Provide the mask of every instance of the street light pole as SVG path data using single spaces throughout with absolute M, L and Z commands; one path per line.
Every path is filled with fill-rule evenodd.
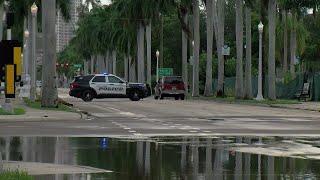
M 264 26 L 261 21 L 258 26 L 259 34 L 259 68 L 258 85 L 258 93 L 256 99 L 256 100 L 260 101 L 264 99 L 263 97 L 262 90 L 262 38 L 263 28 Z
M 31 70 L 31 85 L 30 100 L 34 102 L 36 98 L 36 20 L 38 8 L 34 2 L 32 6 L 31 5 L 32 21 L 32 49 Z
M 24 70 L 25 68 L 24 72 L 26 76 L 30 73 L 29 70 L 29 64 L 28 60 L 29 61 L 28 57 L 29 49 L 28 43 L 29 39 L 28 39 L 30 34 L 28 30 L 25 30 L 24 35 L 25 39 L 24 52 L 24 62 L 23 60 L 24 64 Z
M 158 82 L 159 78 L 159 59 L 160 53 L 158 49 L 156 52 L 157 61 L 156 74 L 156 82 Z

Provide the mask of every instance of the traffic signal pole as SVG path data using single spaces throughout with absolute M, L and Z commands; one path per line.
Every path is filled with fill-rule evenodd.
M 3 106 L 4 111 L 11 113 L 13 113 L 13 106 L 10 98 L 6 98 L 5 101 L 4 105 Z M 7 30 L 7 40 L 11 40 L 12 39 L 11 34 L 11 30 L 9 25 L 9 28 Z M 8 84 L 5 85 L 8 86 Z

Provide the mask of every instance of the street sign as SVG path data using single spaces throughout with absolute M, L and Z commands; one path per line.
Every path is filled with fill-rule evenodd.
M 173 75 L 173 68 L 159 68 L 158 72 L 160 77 L 165 76 L 169 76 Z
M 82 64 L 74 64 L 73 66 L 76 68 L 82 68 Z
M 227 56 L 231 55 L 230 54 L 230 47 L 227 46 L 229 45 L 224 45 L 222 48 L 222 55 Z

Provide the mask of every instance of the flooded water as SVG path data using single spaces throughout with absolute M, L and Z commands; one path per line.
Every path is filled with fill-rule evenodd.
M 99 180 L 103 179 L 128 180 L 200 180 L 204 179 L 225 180 L 241 180 L 258 179 L 265 180 L 308 179 L 320 179 L 320 155 L 320 140 L 315 138 L 313 139 L 302 138 L 298 139 L 280 138 L 263 138 L 229 137 L 194 138 L 158 138 L 134 140 L 130 139 L 96 138 L 67 138 L 63 137 L 51 138 L 11 137 L 13 138 L 0 138 L 0 148 L 2 160 L 35 162 L 87 166 L 109 170 L 113 172 L 98 174 L 81 174 L 34 175 L 35 179 L 48 180 Z

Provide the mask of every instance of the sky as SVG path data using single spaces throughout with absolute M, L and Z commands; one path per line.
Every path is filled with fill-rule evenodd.
M 110 0 L 101 0 L 101 3 L 104 4 L 109 4 L 110 2 Z

